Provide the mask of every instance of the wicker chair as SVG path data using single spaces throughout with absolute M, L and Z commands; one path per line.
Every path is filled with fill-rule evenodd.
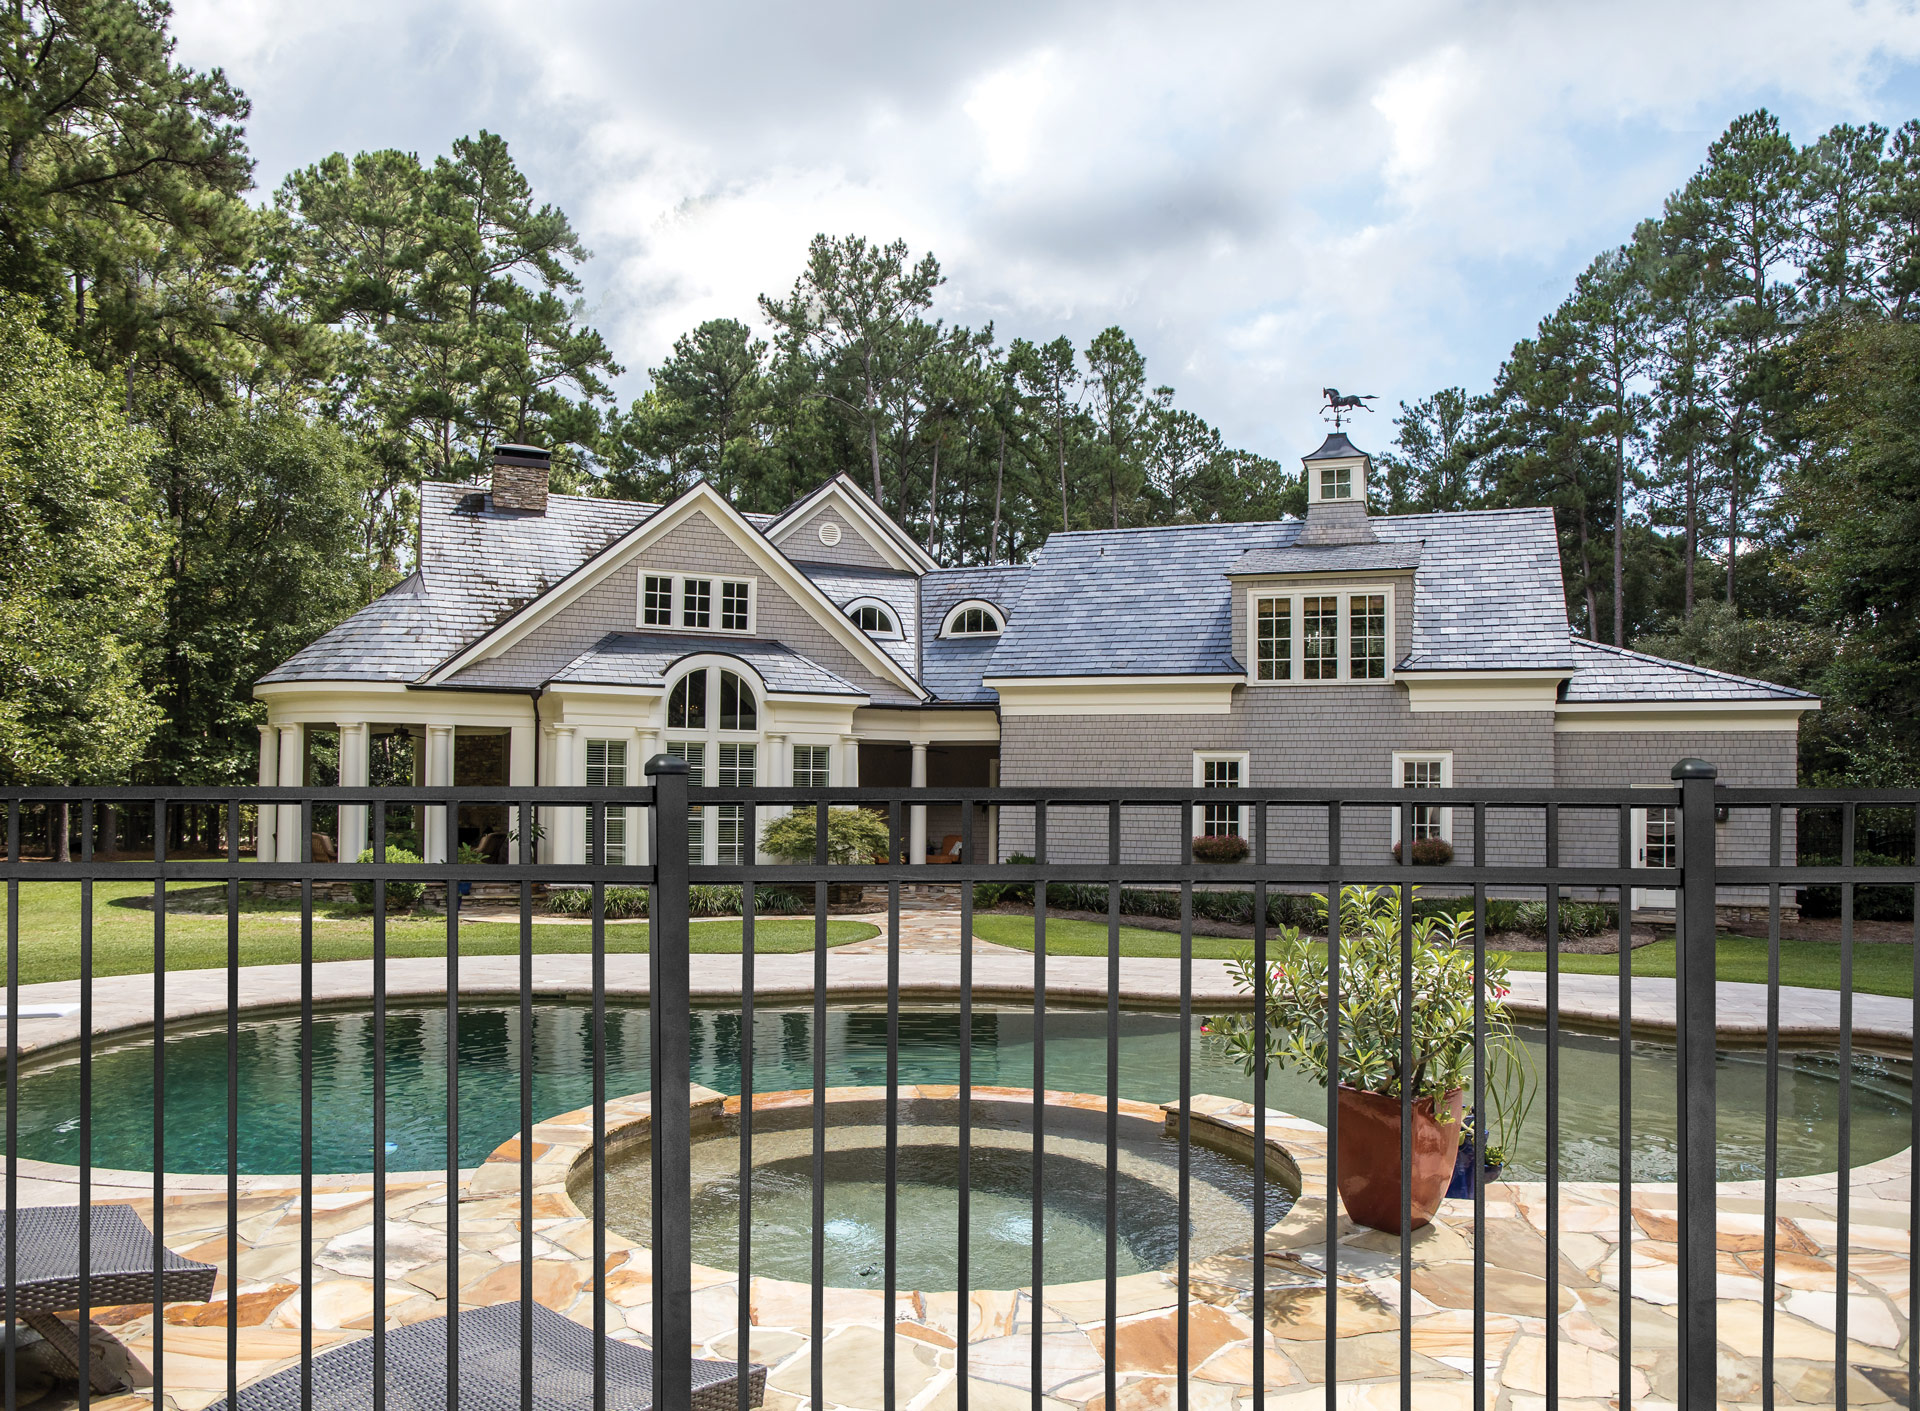
M 80 1308 L 79 1206 L 21 1208 L 16 1213 L 18 1248 L 15 1258 L 14 1305 L 15 1314 L 39 1335 L 72 1376 L 88 1375 L 96 1391 L 118 1390 L 116 1379 L 90 1366 L 90 1353 L 72 1327 L 54 1314 Z M 217 1269 L 164 1250 L 159 1271 L 154 1270 L 154 1234 L 134 1210 L 124 1205 L 104 1204 L 89 1206 L 89 1266 L 87 1299 L 91 1309 L 153 1302 L 157 1292 L 160 1302 L 204 1302 L 211 1297 Z M 0 1262 L 5 1258 L 6 1220 L 0 1214 Z
M 519 1303 L 503 1303 L 460 1312 L 458 1336 L 459 1376 L 457 1411 L 521 1411 L 521 1316 Z M 593 1411 L 593 1331 L 536 1303 L 531 1308 L 534 1399 L 524 1411 Z M 385 1339 L 385 1404 L 389 1411 L 455 1411 L 448 1401 L 448 1318 L 440 1317 L 389 1330 Z M 362 1411 L 371 1404 L 375 1372 L 372 1337 L 364 1337 L 312 1359 L 310 1411 Z M 606 1411 L 649 1411 L 654 1406 L 653 1355 L 646 1349 L 605 1338 Z M 736 1362 L 694 1361 L 692 1411 L 735 1411 L 739 1404 Z M 235 1411 L 300 1411 L 302 1374 L 296 1365 L 239 1390 Z M 765 1367 L 749 1366 L 748 1406 L 762 1405 L 767 1373 Z M 231 1411 L 223 1398 L 209 1411 Z

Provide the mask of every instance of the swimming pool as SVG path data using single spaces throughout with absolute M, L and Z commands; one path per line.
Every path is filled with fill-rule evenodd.
M 445 1169 L 447 1012 L 436 1006 L 390 1008 L 385 1028 L 388 1164 L 391 1171 Z M 301 1030 L 297 1016 L 244 1021 L 240 1028 L 238 1168 L 244 1173 L 289 1173 L 301 1167 Z M 371 1010 L 317 1014 L 313 1028 L 313 1169 L 321 1174 L 371 1169 L 374 1030 Z M 475 1165 L 519 1128 L 520 1018 L 517 1006 L 492 1002 L 462 1007 L 457 1034 L 460 1163 Z M 174 1172 L 219 1173 L 227 1169 L 227 1041 L 224 1027 L 170 1034 L 166 1046 L 165 1165 Z M 1618 1179 L 1618 1040 L 1563 1031 L 1559 1063 L 1561 1178 Z M 1166 1013 L 1121 1013 L 1119 1093 L 1148 1103 L 1177 1099 L 1181 1039 L 1191 1043 L 1192 1091 L 1250 1099 L 1253 1083 L 1206 1038 Z M 150 1039 L 101 1043 L 93 1057 L 92 1153 L 95 1166 L 144 1171 L 152 1166 L 153 1058 Z M 1785 1176 L 1834 1169 L 1841 1071 L 1833 1054 L 1790 1052 L 1780 1058 L 1779 1170 Z M 591 1101 L 592 1017 L 585 1002 L 547 1002 L 534 1005 L 532 1087 L 536 1120 Z M 28 1159 L 76 1164 L 81 1159 L 77 1057 L 23 1071 L 19 1086 L 19 1151 Z M 1675 1058 L 1671 1044 L 1633 1043 L 1633 1178 L 1670 1181 L 1674 1171 Z M 1852 1161 L 1862 1165 L 1906 1148 L 1912 1084 L 1906 1064 L 1858 1054 L 1852 1068 Z M 1735 1049 L 1719 1055 L 1720 1169 L 1723 1180 L 1762 1175 L 1765 1055 Z M 1098 1011 L 1055 1010 L 1046 1017 L 1046 1087 L 1088 1093 L 1106 1091 L 1106 1015 Z M 835 1006 L 827 1015 L 827 1081 L 835 1087 L 885 1083 L 888 1020 L 883 1009 Z M 979 1010 L 972 1016 L 972 1080 L 978 1085 L 1032 1086 L 1034 1019 L 1030 1010 Z M 751 1042 L 757 1092 L 812 1085 L 812 1010 L 759 1010 Z M 900 1014 L 900 1082 L 957 1083 L 962 1036 L 956 1010 L 907 1009 Z M 690 1022 L 693 1080 L 723 1093 L 740 1091 L 741 1015 L 697 1009 Z M 606 1091 L 609 1097 L 644 1090 L 649 1084 L 649 1019 L 643 1009 L 609 1006 L 606 1015 Z M 1326 1092 L 1290 1072 L 1277 1072 L 1268 1083 L 1268 1105 L 1324 1121 Z M 1545 1103 L 1536 1104 L 1511 1174 L 1522 1179 L 1544 1172 Z M 1544 1033 L 1522 1033 L 1546 1072 Z

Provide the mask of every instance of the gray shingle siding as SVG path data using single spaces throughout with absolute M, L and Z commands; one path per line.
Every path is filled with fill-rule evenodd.
M 778 534 L 782 551 L 797 560 L 890 570 L 894 567 L 887 558 L 854 523 L 841 514 L 834 505 L 828 504 L 808 513 L 790 530 L 783 526 Z M 839 525 L 841 532 L 838 543 L 831 546 L 824 544 L 818 535 L 821 525 L 829 522 Z

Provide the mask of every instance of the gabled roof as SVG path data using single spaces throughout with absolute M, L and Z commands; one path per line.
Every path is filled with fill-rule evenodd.
M 1810 693 L 1772 683 L 1663 659 L 1575 637 L 1571 641 L 1578 669 L 1560 695 L 1566 704 L 1643 702 L 1744 701 L 1818 702 Z
M 758 567 L 804 605 L 811 605 L 820 624 L 880 678 L 891 681 L 917 700 L 925 694 L 911 671 L 903 667 L 842 615 L 834 603 L 747 519 L 707 483 L 701 480 L 553 585 L 538 598 L 511 611 L 495 625 L 423 675 L 420 684 L 439 685 L 472 664 L 511 646 L 601 581 L 627 554 L 668 533 L 698 510 L 706 511 Z
M 867 697 L 867 693 L 781 643 L 767 639 L 617 632 L 609 634 L 553 677 L 551 685 L 663 686 L 676 663 L 698 654 L 732 657 L 751 667 L 772 691 L 778 693 Z
M 918 544 L 868 495 L 846 474 L 840 472 L 767 523 L 766 530 L 769 538 L 778 544 L 785 529 L 800 522 L 813 511 L 828 502 L 834 502 L 844 515 L 869 532 L 885 551 L 889 547 L 904 567 L 916 572 L 931 571 L 941 566 Z

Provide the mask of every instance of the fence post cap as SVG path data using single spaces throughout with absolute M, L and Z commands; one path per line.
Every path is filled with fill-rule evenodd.
M 644 765 L 645 775 L 654 776 L 675 774 L 684 776 L 689 773 L 689 765 L 687 760 L 662 753 L 651 757 Z
M 1671 772 L 1671 778 L 1676 781 L 1695 780 L 1713 780 L 1717 778 L 1717 767 L 1706 761 L 1696 758 L 1686 758 L 1676 763 Z

